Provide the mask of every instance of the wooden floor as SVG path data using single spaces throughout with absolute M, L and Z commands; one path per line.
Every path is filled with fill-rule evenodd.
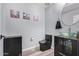
M 24 51 L 22 54 L 22 56 L 54 56 L 54 50 L 52 49 L 50 49 L 43 52 L 41 51 L 34 51 L 30 50 L 28 51 Z

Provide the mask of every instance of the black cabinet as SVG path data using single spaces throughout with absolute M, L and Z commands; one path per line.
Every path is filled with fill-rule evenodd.
M 4 52 L 3 50 L 4 54 L 3 52 L 4 56 L 17 56 L 22 55 L 22 37 L 5 37 L 3 42 L 4 48 L 3 46 Z
M 54 41 L 54 48 L 55 46 L 54 50 L 55 54 L 53 55 L 58 56 L 64 55 L 69 56 L 78 56 L 79 54 L 79 50 L 78 52 L 79 48 L 79 43 L 78 39 L 71 39 L 57 36 L 54 37 L 55 41 L 54 39 L 55 43 Z

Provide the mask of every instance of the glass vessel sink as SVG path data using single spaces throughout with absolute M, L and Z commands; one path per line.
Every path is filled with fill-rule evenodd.
M 69 33 L 61 33 L 61 36 L 69 38 L 75 38 L 76 37 L 76 33 L 71 33 L 73 32 Z

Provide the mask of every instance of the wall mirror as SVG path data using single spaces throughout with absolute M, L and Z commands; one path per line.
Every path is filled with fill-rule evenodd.
M 79 3 L 66 3 L 63 8 L 62 12 L 61 13 L 61 19 L 65 25 L 70 25 L 68 26 L 75 24 L 79 21 Z

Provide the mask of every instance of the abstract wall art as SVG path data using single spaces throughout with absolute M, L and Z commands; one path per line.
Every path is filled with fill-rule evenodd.
M 38 22 L 39 18 L 38 16 L 33 16 L 33 21 Z
M 25 12 L 23 12 L 23 19 L 28 20 L 30 20 L 30 14 Z
M 20 18 L 20 12 L 18 11 L 10 10 L 10 17 L 13 18 Z

